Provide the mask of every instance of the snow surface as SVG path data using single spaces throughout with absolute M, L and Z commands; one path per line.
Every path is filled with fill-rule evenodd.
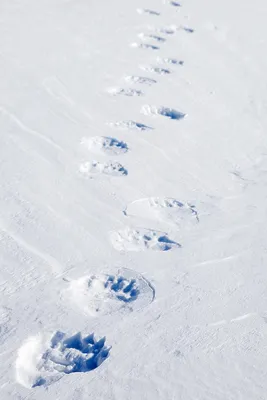
M 184 0 L 180 2 L 164 0 L 37 0 L 0 0 L 0 400 L 134 400 L 267 400 L 267 252 L 266 239 L 267 161 L 266 4 L 263 0 L 241 1 Z

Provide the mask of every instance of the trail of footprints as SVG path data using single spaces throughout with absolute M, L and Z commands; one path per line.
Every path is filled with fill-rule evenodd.
M 18 382 L 26 387 L 31 388 L 42 386 L 46 387 L 62 378 L 66 374 L 91 371 L 99 367 L 109 356 L 111 347 L 105 345 L 105 337 L 97 340 L 93 334 L 83 337 L 80 332 L 71 335 L 59 331 L 55 333 L 38 335 L 29 338 L 19 349 L 16 364 L 16 373 Z M 125 313 L 140 310 L 152 303 L 155 297 L 155 288 L 141 275 L 131 270 L 123 269 L 114 275 L 102 274 L 86 276 L 67 282 L 68 287 L 61 293 L 62 299 L 70 303 L 86 315 L 93 317 L 108 315 L 119 312 Z M 197 212 L 193 205 L 181 202 L 176 199 L 165 197 L 152 197 L 133 201 L 123 211 L 125 219 L 132 220 L 153 221 L 158 220 L 177 227 L 181 229 L 196 224 L 199 220 Z M 128 176 L 128 170 L 117 158 L 124 156 L 129 150 L 128 144 L 112 136 L 95 136 L 81 138 L 81 146 L 92 155 L 104 157 L 105 161 L 91 159 L 82 163 L 79 168 L 79 172 L 83 177 L 92 178 L 100 175 L 112 178 L 122 178 Z M 156 251 L 161 252 L 175 251 L 182 245 L 169 236 L 167 232 L 163 232 L 152 229 L 134 227 L 125 225 L 122 229 L 110 233 L 110 241 L 115 250 L 122 252 Z M 167 75 L 175 72 L 175 68 L 184 65 L 184 61 L 173 58 L 163 57 L 157 55 L 154 65 L 139 65 L 139 69 L 145 74 L 127 75 L 123 77 L 126 87 L 114 87 L 106 89 L 109 96 L 141 97 L 145 96 L 145 89 L 157 83 L 157 79 L 146 75 Z M 172 36 L 181 30 L 187 33 L 194 33 L 193 29 L 182 26 L 171 25 L 158 28 L 148 26 L 148 32 L 142 32 L 138 34 L 139 41 L 131 44 L 133 48 L 154 51 L 158 54 L 161 46 L 167 41 L 168 36 Z M 182 111 L 160 105 L 153 105 L 143 104 L 140 109 L 140 113 L 147 117 L 163 117 L 178 121 L 184 119 L 186 114 Z M 111 129 L 134 131 L 142 132 L 152 130 L 154 126 L 133 120 L 118 120 L 106 122 Z M 155 18 L 160 17 L 160 12 L 154 10 L 140 8 L 136 10 L 141 16 Z M 175 1 L 163 0 L 163 4 L 178 8 L 182 5 Z

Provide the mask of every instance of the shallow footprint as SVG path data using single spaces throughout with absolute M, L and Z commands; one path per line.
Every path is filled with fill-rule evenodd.
M 140 90 L 138 90 L 130 88 L 119 88 L 113 87 L 115 88 L 110 88 L 106 91 L 113 96 L 124 95 L 122 96 L 133 97 L 139 97 L 144 95 L 144 93 Z
M 157 115 L 166 117 L 173 120 L 180 120 L 186 117 L 186 114 L 171 108 L 160 106 L 160 107 L 148 105 L 144 105 L 141 110 L 141 113 L 148 116 L 157 116 Z
M 169 239 L 167 234 L 162 232 L 142 228 L 138 229 L 134 229 L 127 227 L 123 229 L 116 232 L 112 232 L 110 236 L 113 247 L 118 251 L 142 251 L 146 250 L 161 251 L 167 251 L 181 247 L 181 245 L 173 240 Z
M 175 25 L 169 25 L 171 26 L 167 26 L 162 28 L 157 29 L 157 32 L 162 33 L 168 35 L 172 35 L 176 33 L 178 29 L 179 28 Z
M 159 16 L 160 14 L 159 12 L 149 9 L 144 9 L 138 8 L 137 11 L 140 14 L 147 14 L 155 16 Z
M 166 39 L 160 36 L 155 35 L 153 34 L 149 34 L 142 33 L 138 34 L 138 37 L 142 40 L 144 41 L 151 40 L 151 39 L 156 41 L 159 42 L 163 43 L 167 40 Z
M 56 333 L 44 335 L 42 334 L 30 337 L 22 346 L 19 350 L 16 362 L 16 369 L 17 381 L 22 385 L 28 388 L 34 388 L 40 386 L 47 387 L 60 379 L 66 374 L 83 372 L 83 373 L 91 371 L 99 367 L 108 357 L 111 348 L 105 346 L 105 338 L 98 340 L 95 339 L 94 334 L 92 334 L 83 338 L 80 332 L 70 337 L 63 332 L 57 331 Z
M 62 295 L 80 309 L 84 313 L 92 316 L 112 314 L 121 311 L 126 312 L 137 311 L 149 305 L 154 300 L 155 294 L 154 288 L 151 285 L 143 276 L 129 269 L 123 268 L 115 275 L 102 274 L 87 276 L 71 281 L 68 289 L 63 292 Z
M 89 176 L 102 174 L 106 175 L 119 177 L 120 176 L 124 176 L 128 175 L 128 171 L 118 162 L 115 162 L 111 161 L 100 163 L 102 162 L 94 161 L 90 161 L 84 163 L 80 165 L 80 172 L 85 176 Z
M 169 4 L 175 7 L 181 7 L 181 4 L 177 2 L 173 1 L 169 1 Z
M 181 28 L 186 32 L 189 33 L 194 33 L 194 29 L 186 27 Z
M 154 73 L 161 75 L 166 75 L 171 73 L 171 71 L 169 69 L 165 68 L 149 66 L 144 65 L 140 65 L 139 68 L 147 72 Z
M 136 42 L 131 44 L 131 47 L 136 48 L 151 50 L 158 50 L 161 49 L 157 46 L 145 43 L 136 43 Z
M 134 84 L 143 84 L 151 86 L 153 84 L 157 83 L 157 81 L 153 79 L 145 77 L 139 76 L 133 76 L 129 75 L 131 76 L 125 76 L 125 78 L 124 78 L 127 83 Z
M 116 138 L 101 136 L 94 136 L 96 137 L 88 138 L 83 138 L 81 142 L 81 144 L 85 147 L 90 151 L 97 153 L 102 153 L 107 154 L 111 156 L 120 155 L 125 153 L 128 151 L 128 147 L 126 143 L 122 141 L 117 140 Z
M 157 62 L 163 64 L 180 65 L 180 66 L 184 65 L 184 61 L 179 60 L 172 58 L 166 58 L 158 57 L 157 60 Z
M 188 226 L 195 225 L 198 221 L 198 215 L 195 207 L 187 203 L 183 203 L 173 198 L 163 197 L 148 197 L 150 198 L 145 198 L 134 201 L 128 205 L 124 212 L 126 216 L 153 220 L 158 220 L 179 226 L 179 228 L 183 228 Z
M 124 120 L 122 121 L 112 122 L 108 124 L 112 127 L 118 128 L 124 130 L 133 130 L 142 131 L 154 129 L 152 127 L 145 125 L 145 124 L 130 120 Z

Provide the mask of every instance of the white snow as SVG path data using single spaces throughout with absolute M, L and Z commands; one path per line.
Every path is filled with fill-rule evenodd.
M 69 287 L 62 292 L 62 296 L 70 305 L 74 305 L 86 315 L 95 316 L 113 314 L 119 312 L 128 312 L 146 307 L 154 300 L 155 294 L 155 290 L 147 280 L 142 276 L 137 274 L 133 271 L 124 268 L 114 275 L 101 274 L 99 275 L 86 276 L 69 282 Z
M 240 1 L 101 0 L 1 0 L 0 5 L 0 400 L 134 400 L 266 400 L 267 320 L 267 277 L 266 226 L 267 164 L 266 1 Z

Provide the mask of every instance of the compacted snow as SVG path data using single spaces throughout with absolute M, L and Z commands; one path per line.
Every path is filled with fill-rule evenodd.
M 266 238 L 267 162 L 266 1 L 234 1 L 104 0 L 0 0 L 0 400 L 135 400 L 267 400 L 267 253 Z

